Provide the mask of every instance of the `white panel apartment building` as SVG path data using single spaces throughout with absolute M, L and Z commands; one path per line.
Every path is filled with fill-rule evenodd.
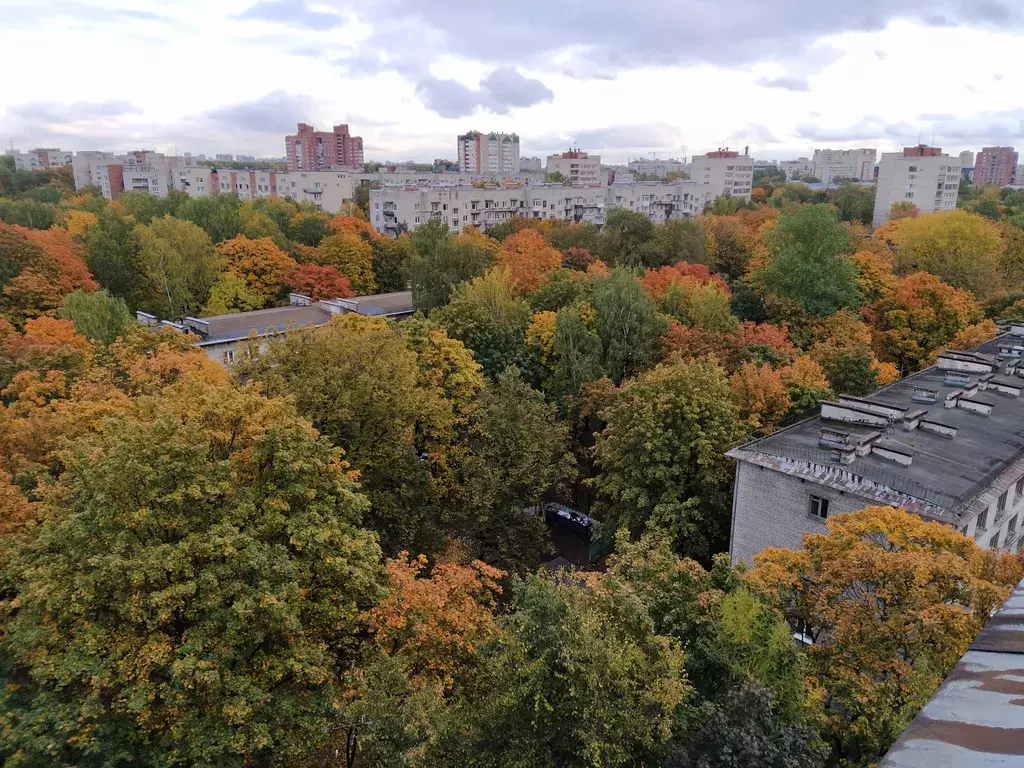
M 666 177 L 670 173 L 679 173 L 683 171 L 685 167 L 685 160 L 673 159 L 664 160 L 653 158 L 649 159 L 645 158 L 638 158 L 636 159 L 631 159 L 628 164 L 628 169 L 631 173 L 640 174 L 662 178 Z
M 389 187 L 370 191 L 371 223 L 378 232 L 395 235 L 401 222 L 411 230 L 435 218 L 441 218 L 454 232 L 461 232 L 464 227 L 473 226 L 485 232 L 491 227 L 516 216 L 545 220 L 555 219 L 576 223 L 603 225 L 607 208 L 620 207 L 643 212 L 656 222 L 699 215 L 711 198 L 709 191 L 689 182 L 671 184 L 639 184 L 576 186 L 549 184 L 532 186 L 475 188 L 471 186 Z
M 877 227 L 887 221 L 893 204 L 907 202 L 916 206 L 921 213 L 930 213 L 955 209 L 958 193 L 961 168 L 959 159 L 943 154 L 940 148 L 919 145 L 905 148 L 902 152 L 882 153 L 877 184 L 875 205 L 872 226 Z
M 73 153 L 55 148 L 35 148 L 25 152 L 18 150 L 7 150 L 6 154 L 13 156 L 16 168 L 31 171 L 52 169 L 70 165 L 73 159 Z
M 819 415 L 733 449 L 728 455 L 736 460 L 730 553 L 734 562 L 747 561 L 768 547 L 799 549 L 804 532 L 825 533 L 827 518 L 873 505 L 898 507 L 959 530 L 983 548 L 1024 552 L 1024 343 L 1024 325 L 1015 324 L 1011 331 L 971 351 L 940 353 L 935 365 L 862 398 L 844 395 L 823 403 Z
M 751 196 L 753 168 L 753 160 L 747 155 L 740 156 L 738 152 L 721 149 L 707 154 L 694 156 L 691 161 L 691 180 L 697 184 L 709 187 L 712 198 L 724 195 L 749 201 Z
M 514 174 L 520 172 L 520 146 L 519 137 L 515 134 L 495 133 L 483 134 L 478 131 L 472 130 L 466 134 L 457 136 L 457 160 L 461 173 Z
M 810 175 L 813 164 L 809 158 L 804 157 L 793 160 L 789 160 L 778 162 L 778 168 L 786 173 L 786 179 L 790 181 L 799 178 Z
M 359 174 L 336 171 L 294 171 L 292 172 L 276 174 L 276 197 L 288 197 L 297 202 L 311 202 L 320 210 L 326 213 L 337 213 L 344 203 L 353 201 L 355 188 L 358 184 Z M 271 196 L 261 194 L 257 196 Z
M 855 179 L 864 182 L 874 181 L 874 168 L 877 152 L 873 147 L 847 150 L 816 149 L 814 153 L 811 174 L 825 184 L 831 184 L 835 178 Z
M 585 152 L 578 150 L 571 150 L 560 154 L 548 155 L 546 163 L 546 169 L 547 173 L 559 172 L 574 185 L 602 184 L 601 162 L 600 156 L 590 156 Z

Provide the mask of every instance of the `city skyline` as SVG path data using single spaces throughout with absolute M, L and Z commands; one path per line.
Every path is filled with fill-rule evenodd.
M 306 2 L 302 0 L 229 0 L 212 6 L 189 0 L 177 3 L 49 0 L 32 4 L 3 0 L 10 55 L 33 63 L 33 78 L 9 78 L 0 110 L 0 141 L 24 150 L 36 146 L 119 151 L 143 145 L 163 152 L 283 156 L 282 137 L 300 121 L 313 125 L 348 124 L 365 139 L 367 160 L 426 160 L 453 155 L 453 138 L 471 128 L 520 134 L 523 156 L 543 156 L 575 145 L 614 164 L 643 155 L 690 156 L 726 145 L 762 158 L 795 159 L 817 148 L 877 147 L 880 153 L 924 141 L 951 151 L 1021 143 L 1024 109 L 1019 100 L 1024 78 L 1011 59 L 1024 33 L 1024 11 L 999 0 L 982 4 L 949 1 L 938 12 L 927 2 L 907 2 L 897 9 L 873 0 L 855 14 L 796 0 L 777 4 L 739 3 L 724 17 L 711 16 L 697 3 L 668 4 L 645 15 L 608 1 L 581 8 L 564 1 L 498 20 L 482 5 L 464 13 L 447 0 L 426 7 L 397 0 Z M 217 42 L 195 57 L 181 55 L 181 39 L 200 34 Z M 920 65 L 938 51 L 958 66 L 931 70 Z M 68 77 L 83 62 L 95 70 L 95 77 Z M 501 34 L 486 33 L 490 21 Z

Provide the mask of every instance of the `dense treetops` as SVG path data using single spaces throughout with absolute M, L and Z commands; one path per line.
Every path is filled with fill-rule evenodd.
M 111 204 L 91 191 L 75 194 L 66 172 L 25 173 L 2 161 L 0 181 L 0 762 L 12 766 L 563 766 L 865 766 L 873 765 L 963 652 L 987 615 L 1023 573 L 1020 558 L 982 551 L 956 531 L 886 507 L 836 517 L 798 551 L 766 551 L 749 570 L 732 569 L 725 557 L 733 472 L 726 451 L 839 393 L 862 394 L 931 362 L 940 350 L 973 346 L 995 334 L 994 317 L 1024 318 L 1024 219 L 1013 193 L 968 193 L 962 211 L 924 216 L 909 208 L 870 234 L 871 192 L 852 184 L 826 194 L 763 179 L 751 206 L 723 200 L 698 219 L 655 224 L 638 212 L 612 209 L 605 227 L 513 218 L 484 235 L 472 229 L 456 235 L 436 220 L 396 239 L 376 234 L 357 205 L 332 218 L 289 201 L 125 194 Z M 349 314 L 239 350 L 231 370 L 211 361 L 182 333 L 137 325 L 137 309 L 168 319 L 278 306 L 295 290 L 315 299 L 409 288 L 420 314 L 401 324 Z M 538 566 L 554 557 L 544 520 L 523 510 L 557 498 L 597 518 L 592 552 L 607 555 L 601 571 L 550 572 Z M 808 649 L 792 643 L 794 632 L 815 641 Z

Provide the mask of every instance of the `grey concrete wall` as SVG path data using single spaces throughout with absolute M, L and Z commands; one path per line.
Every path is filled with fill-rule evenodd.
M 739 460 L 735 489 L 734 510 L 730 551 L 734 565 L 743 559 L 748 565 L 753 565 L 753 557 L 767 547 L 800 548 L 804 532 L 826 532 L 825 523 L 809 515 L 809 496 L 813 494 L 830 500 L 830 515 L 860 510 L 871 503 L 864 499 L 769 469 Z

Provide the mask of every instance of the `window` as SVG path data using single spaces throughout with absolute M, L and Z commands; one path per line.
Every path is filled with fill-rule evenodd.
M 1009 521 L 1008 528 L 1008 532 L 1012 534 L 1016 531 L 1016 528 L 1018 520 L 1018 516 L 1016 515 Z
M 905 198 L 910 199 L 911 199 L 914 197 L 914 193 L 912 192 L 908 192 L 905 194 Z
M 912 173 L 916 173 L 919 167 L 915 166 L 909 166 L 908 168 L 908 172 Z
M 225 352 L 225 357 L 228 362 L 233 362 L 234 358 L 234 352 L 233 350 L 229 350 Z
M 997 549 L 999 546 L 999 541 L 1000 535 L 998 531 L 989 541 L 988 546 L 991 549 Z
M 998 500 L 997 507 L 997 511 L 1005 511 L 1008 495 L 1008 491 L 1004 491 L 1000 496 Z
M 821 520 L 825 520 L 828 516 L 829 504 L 829 500 L 812 494 L 809 498 L 809 515 Z
M 1016 481 L 1015 494 L 1017 498 L 1021 497 L 1024 493 L 1024 475 Z
M 979 515 L 977 522 L 976 531 L 980 531 L 986 528 L 987 524 L 988 507 Z

